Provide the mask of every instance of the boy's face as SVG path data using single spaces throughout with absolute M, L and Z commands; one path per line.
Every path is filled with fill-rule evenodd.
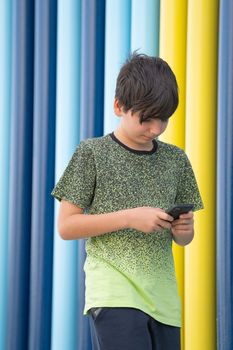
M 131 110 L 124 112 L 122 107 L 120 107 L 117 100 L 115 100 L 114 105 L 114 110 L 116 115 L 121 117 L 121 121 L 118 130 L 129 142 L 133 147 L 133 143 L 136 147 L 139 146 L 146 149 L 151 148 L 152 140 L 160 135 L 164 132 L 168 125 L 168 121 L 163 121 L 157 118 L 152 118 L 148 120 L 141 123 L 140 125 L 139 112 L 132 114 Z

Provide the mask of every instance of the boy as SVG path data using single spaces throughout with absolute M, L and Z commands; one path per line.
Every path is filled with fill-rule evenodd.
M 85 314 L 89 315 L 92 334 L 93 350 L 180 350 L 180 329 L 181 323 L 180 306 L 172 253 L 172 240 L 183 246 L 189 244 L 194 237 L 193 220 L 193 212 L 181 215 L 176 221 L 164 211 L 176 203 L 192 203 L 195 210 L 201 209 L 203 205 L 192 168 L 186 154 L 178 147 L 156 140 L 166 129 L 169 118 L 178 107 L 178 89 L 175 76 L 166 62 L 159 58 L 134 53 L 120 70 L 117 80 L 114 104 L 115 114 L 121 118 L 118 128 L 112 133 L 102 137 L 84 140 L 77 148 L 64 173 L 51 194 L 61 201 L 58 219 L 58 231 L 63 239 L 72 239 L 87 238 L 86 245 L 87 256 L 84 268 L 86 276 Z

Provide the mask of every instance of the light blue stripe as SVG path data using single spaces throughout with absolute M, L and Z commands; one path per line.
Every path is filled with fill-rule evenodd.
M 56 149 L 55 184 L 58 181 L 79 142 L 80 104 L 80 44 L 81 0 L 58 0 L 58 29 L 57 52 L 57 108 L 56 131 Z M 54 350 L 75 350 L 77 342 L 77 326 L 76 322 L 77 314 L 77 288 L 78 284 L 77 279 L 77 241 L 65 241 L 60 238 L 57 229 L 57 219 L 59 204 L 56 200 L 55 205 L 54 249 L 53 289 L 52 328 L 52 343 L 51 348 Z
M 0 157 L 0 167 L 1 171 L 0 182 L 0 191 L 1 195 L 0 208 L 0 289 L 1 287 L 0 296 L 0 350 L 6 350 L 6 321 L 7 313 L 6 315 L 7 297 L 7 271 L 8 221 L 9 189 L 9 173 L 10 143 L 10 107 L 11 85 L 11 65 L 12 25 L 12 19 L 11 15 L 12 11 L 12 7 L 11 0 L 6 1 L 0 1 L 0 78 L 0 138 L 1 142 Z
M 159 51 L 159 24 L 160 4 L 160 0 L 143 0 L 145 1 L 132 0 L 131 37 L 131 51 L 139 49 L 138 53 L 139 52 L 149 55 L 153 56 L 158 55 Z
M 125 61 L 130 51 L 131 14 L 131 0 L 106 0 L 106 10 L 105 49 L 105 87 L 104 118 L 104 135 L 114 130 L 117 126 L 119 121 L 113 111 L 113 104 L 115 93 L 116 80 L 120 67 Z

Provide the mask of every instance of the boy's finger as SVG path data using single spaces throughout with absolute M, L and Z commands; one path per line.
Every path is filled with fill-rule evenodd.
M 179 219 L 177 219 L 172 222 L 171 223 L 172 227 L 174 227 L 178 225 L 185 225 L 192 224 L 193 222 L 193 221 L 190 217 L 189 219 L 185 218 L 187 219 L 181 218 Z
M 167 221 L 171 222 L 174 221 L 174 218 L 170 215 L 165 212 L 161 212 L 160 217 L 161 219 Z
M 194 217 L 193 216 L 193 212 L 191 211 L 185 214 L 182 214 L 178 217 L 180 218 L 184 218 L 185 219 Z
M 180 225 L 186 226 L 189 225 L 193 225 L 193 222 L 195 221 L 188 219 L 190 220 L 186 220 L 182 219 L 184 220 L 175 220 L 175 221 L 171 223 L 172 227 L 174 227 Z

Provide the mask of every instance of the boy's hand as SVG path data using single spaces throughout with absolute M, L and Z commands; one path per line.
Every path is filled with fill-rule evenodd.
M 137 207 L 139 208 L 135 208 L 129 209 L 127 210 L 128 216 L 128 227 L 131 228 L 141 231 L 145 233 L 150 233 L 156 231 L 161 231 L 164 229 L 171 229 L 171 222 L 174 220 L 172 216 L 168 215 L 165 211 L 159 208 L 145 207 Z
M 185 245 L 191 242 L 194 236 L 194 215 L 192 211 L 188 212 L 190 213 L 180 215 L 179 219 L 175 220 L 171 223 L 171 229 L 173 236 L 175 242 L 181 245 Z

